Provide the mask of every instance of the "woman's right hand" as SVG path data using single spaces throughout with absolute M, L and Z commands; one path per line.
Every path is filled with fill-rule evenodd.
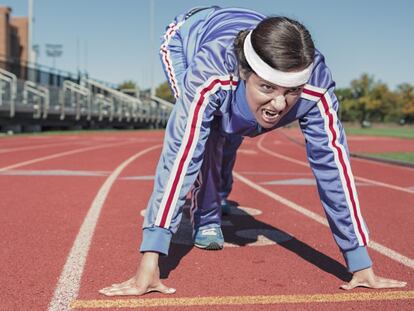
M 170 288 L 166 286 L 161 282 L 158 264 L 159 254 L 154 252 L 146 252 L 143 256 L 135 276 L 124 282 L 112 285 L 102 289 L 98 292 L 107 296 L 118 296 L 141 295 L 154 291 L 166 294 L 172 294 L 176 292 L 175 288 Z

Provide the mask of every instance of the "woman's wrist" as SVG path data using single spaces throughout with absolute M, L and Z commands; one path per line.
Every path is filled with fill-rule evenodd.
M 372 262 L 367 251 L 367 248 L 364 246 L 358 246 L 356 249 L 344 251 L 343 252 L 344 257 L 349 271 L 353 273 L 357 271 L 358 271 L 369 268 L 372 266 Z

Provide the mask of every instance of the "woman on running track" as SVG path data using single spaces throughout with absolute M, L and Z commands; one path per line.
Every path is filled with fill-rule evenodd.
M 196 247 L 221 249 L 222 243 L 220 202 L 225 198 L 222 171 L 233 167 L 234 161 L 225 161 L 226 157 L 233 159 L 243 136 L 257 136 L 297 120 L 305 137 L 308 160 L 316 179 L 321 201 L 326 213 L 333 236 L 344 257 L 348 270 L 354 274 L 349 284 L 342 285 L 342 289 L 351 289 L 358 286 L 381 288 L 403 287 L 406 283 L 376 276 L 372 268 L 372 263 L 367 251 L 368 231 L 361 215 L 343 127 L 337 117 L 338 101 L 334 93 L 335 84 L 320 52 L 315 49 L 311 36 L 304 26 L 296 21 L 283 17 L 266 17 L 256 12 L 245 9 L 210 7 L 192 10 L 179 16 L 168 26 L 161 48 L 161 57 L 166 74 L 176 99 L 176 103 L 167 125 L 162 153 L 157 167 L 153 193 L 147 207 L 143 228 L 143 237 L 140 250 L 143 254 L 135 276 L 125 282 L 105 288 L 99 292 L 109 296 L 120 295 L 140 295 L 152 291 L 157 291 L 167 294 L 175 293 L 175 289 L 166 286 L 160 281 L 158 261 L 160 255 L 167 256 L 172 235 L 177 231 L 187 193 L 192 186 L 193 197 L 191 211 Z

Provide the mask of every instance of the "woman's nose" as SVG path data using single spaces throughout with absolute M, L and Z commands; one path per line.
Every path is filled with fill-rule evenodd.
M 283 95 L 279 95 L 271 101 L 272 106 L 278 111 L 281 111 L 285 109 L 287 104 L 286 103 L 285 97 Z

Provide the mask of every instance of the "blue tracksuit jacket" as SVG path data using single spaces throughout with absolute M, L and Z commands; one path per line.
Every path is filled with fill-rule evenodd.
M 162 40 L 161 59 L 170 84 L 176 98 L 176 103 L 167 125 L 162 153 L 157 168 L 154 189 L 148 205 L 145 218 L 141 251 L 154 251 L 167 255 L 172 234 L 177 230 L 181 217 L 182 207 L 187 194 L 195 182 L 202 165 L 209 136 L 217 132 L 228 135 L 256 136 L 268 131 L 261 128 L 250 111 L 245 98 L 245 81 L 238 79 L 238 65 L 233 46 L 234 39 L 240 30 L 253 29 L 265 16 L 251 10 L 243 9 L 211 7 L 202 9 L 196 9 L 178 16 L 168 27 Z M 365 247 L 368 242 L 368 232 L 361 214 L 353 176 L 350 165 L 348 148 L 343 127 L 337 116 L 338 101 L 334 93 L 334 81 L 321 53 L 316 50 L 313 72 L 303 91 L 300 99 L 274 128 L 278 128 L 298 119 L 306 141 L 307 157 L 317 182 L 320 198 L 335 240 L 342 251 L 350 271 L 355 271 L 371 266 L 371 262 Z

